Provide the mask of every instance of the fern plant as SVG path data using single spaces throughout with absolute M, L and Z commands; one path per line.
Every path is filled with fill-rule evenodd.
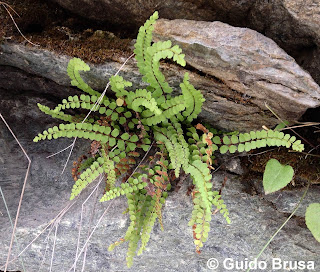
M 143 76 L 142 80 L 149 85 L 145 88 L 131 90 L 132 83 L 117 75 L 110 78 L 111 89 L 114 93 L 114 98 L 103 97 L 84 82 L 80 75 L 80 71 L 89 71 L 89 66 L 78 58 L 70 59 L 67 70 L 72 84 L 88 94 L 70 96 L 53 109 L 37 104 L 41 111 L 63 121 L 60 125 L 45 130 L 34 138 L 35 142 L 66 137 L 71 138 L 75 137 L 88 139 L 93 142 L 96 150 L 93 157 L 85 161 L 77 170 L 76 180 L 73 186 L 70 199 L 75 198 L 93 181 L 102 174 L 106 177 L 106 189 L 100 201 L 107 201 L 125 195 L 127 199 L 130 224 L 125 236 L 110 246 L 110 250 L 124 242 L 128 242 L 127 265 L 131 267 L 135 254 L 141 254 L 145 249 L 150 238 L 150 234 L 157 219 L 163 229 L 161 211 L 171 186 L 171 182 L 183 172 L 191 176 L 194 186 L 192 194 L 193 210 L 189 224 L 193 231 L 194 243 L 198 253 L 208 237 L 212 212 L 217 208 L 230 224 L 229 213 L 218 191 L 213 191 L 211 179 L 212 160 L 216 151 L 223 153 L 241 152 L 267 146 L 283 146 L 298 151 L 303 150 L 303 144 L 293 136 L 276 131 L 253 131 L 248 133 L 216 135 L 199 123 L 196 127 L 191 123 L 201 111 L 202 105 L 205 100 L 202 94 L 189 81 L 189 76 L 186 72 L 180 86 L 181 91 L 179 96 L 170 96 L 173 90 L 166 81 L 160 69 L 160 59 L 170 59 L 182 66 L 186 65 L 181 48 L 176 45 L 172 46 L 171 41 L 152 43 L 153 26 L 159 15 L 156 11 L 139 30 L 134 52 L 139 70 Z M 138 162 L 141 154 L 155 149 L 152 158 L 137 171 L 132 171 Z M 91 117 L 83 120 L 80 116 L 67 114 L 68 109 L 77 109 L 92 110 Z M 122 182 L 117 181 L 122 174 L 128 174 Z

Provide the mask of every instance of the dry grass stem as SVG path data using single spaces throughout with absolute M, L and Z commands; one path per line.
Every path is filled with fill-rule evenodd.
M 77 243 L 76 254 L 74 266 L 74 272 L 76 268 L 77 259 L 80 243 L 80 239 L 82 227 L 82 223 L 84 210 L 84 206 L 89 199 L 90 199 L 92 195 L 97 189 L 101 182 L 102 182 L 104 175 L 101 175 L 98 183 L 89 195 L 82 204 L 81 209 L 80 219 L 78 233 L 78 238 Z
M 0 112 L 0 117 L 20 147 L 21 149 L 28 161 L 28 165 L 25 176 L 22 190 L 19 201 L 17 212 L 13 229 L 12 233 L 6 262 L 4 270 L 4 272 L 6 272 L 10 257 L 13 243 L 14 238 L 17 225 L 18 219 L 20 212 L 22 201 L 29 173 L 31 165 L 31 160 L 26 152 L 13 132 L 8 124 Z
M 19 28 L 14 19 L 10 11 L 11 10 L 18 16 L 20 17 L 18 13 L 8 4 L 4 2 L 1 2 L 0 0 L 0 5 L 4 6 L 3 7 L 7 12 L 14 24 L 19 33 L 26 41 L 34 46 L 41 46 L 39 45 L 34 43 L 24 36 L 24 35 Z

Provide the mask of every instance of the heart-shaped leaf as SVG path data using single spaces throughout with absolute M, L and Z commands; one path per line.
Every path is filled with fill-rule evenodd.
M 292 180 L 294 173 L 294 172 L 293 168 L 289 165 L 284 165 L 280 164 L 280 162 L 275 159 L 270 159 L 267 163 L 264 173 L 263 178 L 263 186 L 266 194 L 272 193 L 277 191 L 283 188 Z
M 308 228 L 311 232 L 317 241 L 320 242 L 320 203 L 312 203 L 307 207 L 305 216 L 306 224 Z

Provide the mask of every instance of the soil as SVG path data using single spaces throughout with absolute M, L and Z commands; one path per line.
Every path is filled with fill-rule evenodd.
M 64 10 L 50 1 L 36 0 L 6 0 L 0 2 L 10 5 L 10 7 L 4 4 L 0 5 L 0 20 L 1 24 L 0 31 L 0 40 L 26 43 L 27 46 L 33 46 L 26 41 L 17 30 L 5 7 L 9 10 L 20 30 L 33 43 L 39 45 L 41 48 L 79 58 L 94 63 L 102 63 L 108 60 L 117 61 L 121 58 L 126 58 L 132 54 L 132 38 L 120 38 L 121 32 L 113 27 L 105 24 L 100 24 L 83 18 Z
M 294 135 L 304 143 L 305 149 L 303 153 L 294 152 L 282 147 L 280 148 L 268 148 L 250 151 L 247 156 L 241 158 L 242 166 L 247 170 L 245 175 L 243 176 L 243 180 L 248 180 L 258 176 L 261 180 L 267 161 L 272 158 L 277 159 L 282 164 L 289 165 L 293 167 L 295 173 L 292 182 L 284 189 L 294 189 L 298 187 L 304 187 L 309 182 L 314 185 L 320 185 L 320 122 L 319 125 L 309 126 L 294 129 L 295 133 L 288 129 L 282 131 L 288 134 Z M 305 120 L 309 122 L 314 121 L 319 121 L 319 108 L 315 116 L 312 109 L 303 116 L 303 121 Z M 314 116 L 316 120 L 312 120 Z

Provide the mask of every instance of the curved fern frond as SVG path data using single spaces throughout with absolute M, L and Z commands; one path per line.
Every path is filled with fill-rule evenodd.
M 47 114 L 53 117 L 64 121 L 71 122 L 73 121 L 73 116 L 68 114 L 66 114 L 62 112 L 57 112 L 54 110 L 52 110 L 48 107 L 39 103 L 37 105 L 40 110 L 46 114 Z
M 211 181 L 212 177 L 208 168 L 206 164 L 199 160 L 196 160 L 191 163 L 184 169 L 186 173 L 190 174 L 193 180 L 194 185 L 196 186 L 196 190 L 200 192 L 201 198 L 201 202 L 205 210 L 211 211 L 212 204 L 210 200 L 212 198 L 213 192 L 211 191 L 212 185 Z
M 91 69 L 90 68 L 85 62 L 78 58 L 72 58 L 69 62 L 68 64 L 67 71 L 68 74 L 71 79 L 71 85 L 77 87 L 85 92 L 89 93 L 90 95 L 94 95 L 98 97 L 100 97 L 100 93 L 92 89 L 89 85 L 84 82 L 80 75 L 79 71 L 88 71 Z
M 173 98 L 172 98 L 161 104 L 160 108 L 162 109 L 162 114 L 158 116 L 148 110 L 142 112 L 142 123 L 147 125 L 150 126 L 158 124 L 178 115 L 181 112 L 185 109 L 185 105 L 184 101 L 183 96 L 177 96 Z
M 186 167 L 188 164 L 188 155 L 189 153 L 187 145 L 184 139 L 181 138 L 181 132 L 182 132 L 180 124 L 175 124 L 176 128 L 174 126 L 170 125 L 164 128 L 155 127 L 154 132 L 154 136 L 156 140 L 162 142 L 165 146 L 169 154 L 170 159 L 172 167 L 175 171 L 175 177 L 179 177 L 180 170 L 182 166 Z
M 143 188 L 147 186 L 147 183 L 143 181 L 142 177 L 141 176 L 137 179 L 130 178 L 127 183 L 123 183 L 122 182 L 121 187 L 115 187 L 106 192 L 100 200 L 100 202 L 102 202 L 110 200 L 120 196 L 121 195 L 128 195 L 126 194 L 137 192 L 138 190 L 142 190 Z
M 152 37 L 152 32 L 154 28 L 153 26 L 156 21 L 158 18 L 158 12 L 156 11 L 145 23 L 144 25 L 139 28 L 139 30 L 136 42 L 134 46 L 135 48 L 134 52 L 135 54 L 135 58 L 137 61 L 137 65 L 139 69 L 140 73 L 144 75 L 145 57 L 145 50 L 151 45 Z
M 157 103 L 150 92 L 145 89 L 138 89 L 134 92 L 130 92 L 127 94 L 127 98 L 125 100 L 129 108 L 130 108 L 137 112 L 141 112 L 142 110 L 139 106 L 143 106 L 153 113 L 157 116 L 161 114 L 163 112 L 158 108 Z
M 184 54 L 180 53 L 182 52 L 181 48 L 177 45 L 171 47 L 171 41 L 167 41 L 154 43 L 154 44 L 146 49 L 145 54 L 145 62 L 144 71 L 141 73 L 144 74 L 143 81 L 150 84 L 153 89 L 154 87 L 153 96 L 156 100 L 158 104 L 165 102 L 165 95 L 172 92 L 172 89 L 166 81 L 164 76 L 160 70 L 160 59 L 171 58 L 175 61 L 182 66 L 186 65 L 184 58 Z
M 72 191 L 70 198 L 70 200 L 74 199 L 75 197 L 81 193 L 81 191 L 87 187 L 87 185 L 97 178 L 98 176 L 104 172 L 104 168 L 103 166 L 104 162 L 103 158 L 99 157 L 94 163 L 92 163 L 90 167 L 85 170 L 81 175 L 80 173 L 80 178 L 77 180 L 73 186 Z
M 189 83 L 189 76 L 186 72 L 184 78 L 183 83 L 180 84 L 180 85 L 185 103 L 185 107 L 186 107 L 185 111 L 182 112 L 182 114 L 190 123 L 193 119 L 197 118 L 198 114 L 201 112 L 202 106 L 202 105 L 205 100 L 203 96 L 200 91 L 195 89 L 193 85 Z
M 128 91 L 124 89 L 127 87 L 131 87 L 132 85 L 132 83 L 123 79 L 124 78 L 118 75 L 117 75 L 115 76 L 111 76 L 109 80 L 110 82 L 110 86 L 113 92 L 114 90 L 116 97 L 123 97 L 127 95 L 128 93 Z

